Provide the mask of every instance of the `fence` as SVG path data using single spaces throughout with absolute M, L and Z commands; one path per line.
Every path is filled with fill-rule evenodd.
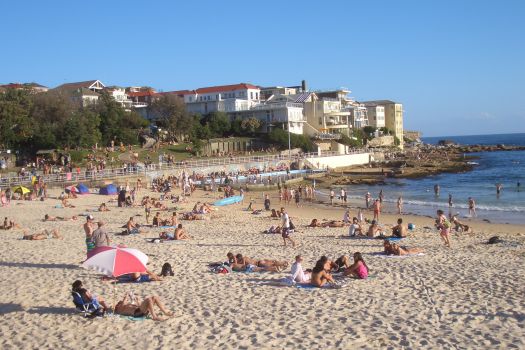
M 304 153 L 297 155 L 268 155 L 237 157 L 227 157 L 176 162 L 172 164 L 165 163 L 151 164 L 147 166 L 129 166 L 125 168 L 118 168 L 106 169 L 97 171 L 93 170 L 83 170 L 79 172 L 68 173 L 46 174 L 39 173 L 5 177 L 0 177 L 0 187 L 2 188 L 30 184 L 35 176 L 42 178 L 45 183 L 50 184 L 95 181 L 116 179 L 121 177 L 132 176 L 145 176 L 157 172 L 175 170 L 204 168 L 214 166 L 260 162 L 260 163 L 274 161 L 295 161 L 315 157 L 326 157 L 338 155 L 340 153 L 331 151 L 329 152 L 324 152 L 320 155 L 317 153 Z M 364 151 L 356 150 L 351 153 L 364 153 Z

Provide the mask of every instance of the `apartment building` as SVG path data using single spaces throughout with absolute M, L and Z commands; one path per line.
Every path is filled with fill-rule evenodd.
M 393 131 L 395 136 L 401 141 L 399 147 L 403 150 L 403 104 L 399 103 L 389 100 L 376 100 L 374 101 L 368 101 L 362 102 L 364 105 L 372 107 L 375 106 L 383 106 L 385 115 L 385 127 Z
M 378 128 L 386 127 L 385 126 L 385 107 L 381 105 L 367 105 L 365 102 L 364 105 L 366 107 L 368 120 L 368 125 Z

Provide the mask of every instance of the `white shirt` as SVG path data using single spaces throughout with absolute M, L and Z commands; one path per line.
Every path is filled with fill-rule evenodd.
M 282 223 L 282 227 L 288 229 L 290 226 L 290 222 L 288 214 L 286 212 L 281 215 Z
M 309 282 L 310 278 L 309 274 L 305 274 L 305 273 L 300 263 L 296 262 L 292 264 L 291 269 L 291 274 L 289 278 L 292 282 L 302 283 Z

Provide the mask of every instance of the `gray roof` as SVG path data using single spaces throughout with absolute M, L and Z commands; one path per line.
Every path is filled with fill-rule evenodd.
M 367 107 L 371 107 L 380 105 L 395 104 L 399 104 L 399 102 L 395 102 L 390 100 L 373 100 L 371 101 L 359 101 L 359 102 Z

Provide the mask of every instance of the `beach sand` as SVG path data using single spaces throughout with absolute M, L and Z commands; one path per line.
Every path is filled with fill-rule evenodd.
M 150 257 L 150 270 L 159 272 L 164 261 L 172 264 L 175 274 L 161 282 L 116 285 L 119 296 L 132 290 L 137 296 L 159 295 L 176 316 L 162 323 L 149 320 L 136 321 L 115 317 L 86 319 L 74 309 L 70 294 L 71 282 L 81 279 L 87 288 L 111 301 L 114 287 L 94 271 L 81 268 L 80 263 L 85 257 L 85 244 L 82 226 L 85 218 L 64 222 L 42 222 L 44 215 L 73 216 L 96 207 L 109 198 L 91 194 L 71 201 L 77 208 L 55 209 L 58 200 L 13 203 L 8 207 L 0 208 L 0 216 L 13 218 L 30 232 L 59 227 L 64 240 L 22 241 L 22 230 L 0 231 L 1 252 L 0 259 L 0 329 L 2 349 L 63 348 L 71 349 L 112 348 L 276 349 L 423 348 L 524 348 L 525 298 L 525 269 L 525 230 L 523 226 L 503 225 L 474 222 L 475 235 L 452 234 L 452 249 L 445 248 L 433 226 L 433 218 L 404 216 L 405 223 L 414 223 L 417 227 L 403 243 L 408 246 L 425 248 L 425 255 L 402 258 L 389 258 L 382 255 L 382 240 L 342 238 L 348 228 L 304 228 L 314 216 L 319 219 L 341 219 L 345 210 L 324 205 L 286 206 L 298 230 L 293 236 L 299 244 L 299 248 L 283 247 L 281 235 L 261 234 L 263 230 L 279 222 L 270 218 L 268 213 L 257 216 L 242 210 L 248 203 L 219 208 L 215 213 L 218 217 L 210 221 L 182 222 L 194 240 L 157 244 L 147 243 L 144 238 L 157 236 L 161 229 L 151 229 L 146 235 L 111 236 L 112 241 L 139 249 Z M 208 272 L 207 263 L 224 261 L 229 251 L 251 257 L 281 259 L 292 263 L 295 255 L 300 254 L 304 257 L 303 267 L 311 267 L 322 254 L 333 258 L 358 251 L 362 253 L 373 277 L 366 280 L 350 280 L 347 287 L 340 289 L 303 289 L 265 285 L 286 276 L 289 270 L 281 273 L 245 273 L 215 274 Z M 115 203 L 109 203 L 110 212 L 94 213 L 95 218 L 106 220 L 109 233 L 119 232 L 129 216 L 140 214 L 135 221 L 145 223 L 144 210 L 140 208 L 117 208 Z M 211 196 L 199 190 L 182 209 L 190 209 L 196 200 L 211 200 Z M 488 246 L 482 243 L 496 233 L 507 242 Z M 262 193 L 249 193 L 248 197 L 256 198 L 255 208 L 262 208 Z M 393 224 L 398 215 L 386 215 L 380 219 L 382 223 Z M 281 207 L 273 193 L 272 207 Z

